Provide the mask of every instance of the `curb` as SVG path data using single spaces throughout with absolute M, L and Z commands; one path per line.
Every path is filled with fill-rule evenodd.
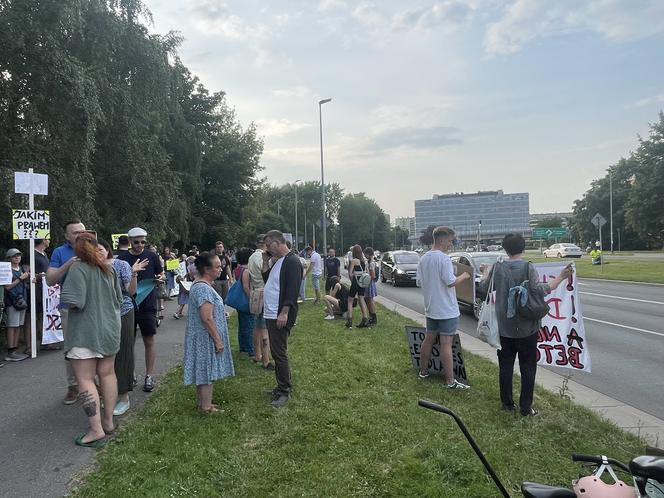
M 664 443 L 664 420 L 660 419 L 640 410 L 587 387 L 564 376 L 543 368 L 538 368 L 537 375 L 537 384 L 552 393 L 556 393 L 566 379 L 567 389 L 571 396 L 574 403 L 589 409 L 602 418 L 611 422 L 620 428 L 641 438 L 648 444 L 659 447 Z M 489 360 L 497 365 L 497 358 L 495 349 L 476 338 L 462 331 L 458 330 L 464 350 Z M 409 308 L 381 296 L 376 296 L 375 301 L 391 310 L 424 326 L 426 322 L 424 315 Z
M 663 283 L 648 282 L 630 281 L 621 280 L 605 279 L 597 278 L 583 277 L 579 277 L 579 281 L 587 280 L 595 282 L 610 282 L 630 284 L 638 285 L 642 285 L 657 286 L 664 287 Z

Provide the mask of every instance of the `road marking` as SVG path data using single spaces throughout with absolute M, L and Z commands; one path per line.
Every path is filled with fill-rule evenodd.
M 615 323 L 587 317 L 584 317 L 584 320 L 586 320 L 600 323 L 614 326 L 628 329 L 649 334 L 654 335 L 660 336 L 664 337 L 664 333 L 652 331 L 644 329 L 633 327 Z
M 594 296 L 610 298 L 632 301 L 650 304 L 655 304 L 664 305 L 664 302 L 647 300 L 617 296 L 601 294 L 597 293 L 585 292 L 579 291 L 579 294 L 591 295 Z

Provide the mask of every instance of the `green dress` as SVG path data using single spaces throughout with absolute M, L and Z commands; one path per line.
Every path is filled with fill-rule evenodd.
M 65 335 L 64 350 L 65 354 L 74 347 L 85 347 L 106 357 L 117 353 L 120 345 L 122 291 L 115 270 L 110 266 L 110 274 L 103 273 L 100 269 L 79 261 L 74 263 L 69 270 L 61 291 L 60 301 L 69 305 L 68 325 Z

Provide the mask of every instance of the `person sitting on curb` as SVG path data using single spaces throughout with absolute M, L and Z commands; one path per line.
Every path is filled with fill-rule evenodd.
M 329 295 L 325 295 L 325 300 L 327 315 L 324 319 L 327 320 L 334 320 L 336 314 L 346 314 L 348 310 L 348 298 L 349 290 L 345 285 L 341 283 L 339 276 L 332 276 L 330 280 L 331 287 Z

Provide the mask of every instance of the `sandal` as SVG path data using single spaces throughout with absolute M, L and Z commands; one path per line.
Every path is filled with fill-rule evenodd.
M 223 410 L 218 407 L 217 405 L 212 404 L 207 408 L 202 408 L 200 407 L 198 408 L 199 412 L 206 414 L 210 414 L 208 415 L 219 413 L 223 413 Z
M 83 447 L 98 449 L 102 448 L 109 442 L 109 438 L 106 436 L 96 440 L 87 442 L 83 442 L 83 438 L 85 437 L 86 433 L 82 433 L 77 436 L 74 441 L 76 445 Z

